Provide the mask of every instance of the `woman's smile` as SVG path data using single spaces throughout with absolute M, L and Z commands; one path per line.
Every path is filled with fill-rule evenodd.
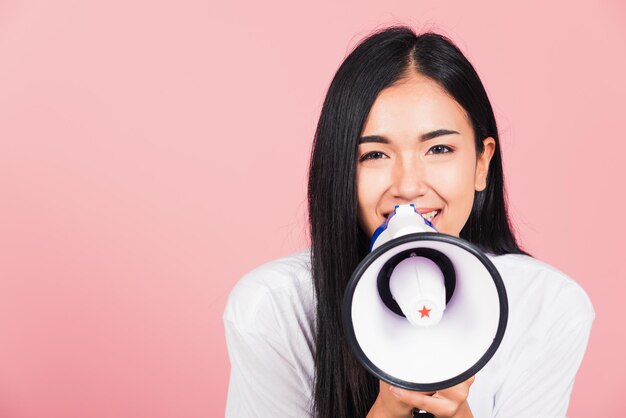
M 435 226 L 437 221 L 438 215 L 441 213 L 441 209 L 429 208 L 416 208 L 416 210 L 419 214 L 430 222 Z M 391 211 L 383 214 L 383 220 L 381 223 L 385 222 L 388 218 L 394 211 Z

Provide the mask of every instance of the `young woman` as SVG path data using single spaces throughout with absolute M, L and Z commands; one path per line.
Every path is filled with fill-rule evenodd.
M 492 108 L 478 74 L 457 47 L 440 34 L 426 33 L 418 36 L 408 27 L 394 27 L 375 33 L 360 43 L 341 65 L 328 90 L 316 132 L 309 173 L 310 250 L 263 265 L 242 278 L 232 292 L 223 317 L 231 365 L 227 417 L 410 417 L 414 409 L 423 409 L 439 417 L 565 417 L 576 372 L 584 354 L 594 316 L 593 308 L 583 289 L 563 273 L 529 256 L 518 246 L 508 220 L 498 133 Z M 398 204 L 414 203 L 419 212 L 432 217 L 437 231 L 466 239 L 487 253 L 505 282 L 509 301 L 509 319 L 504 339 L 491 361 L 473 377 L 455 387 L 429 394 L 396 389 L 366 373 L 345 343 L 341 321 L 342 296 L 352 272 L 368 252 L 371 235 Z

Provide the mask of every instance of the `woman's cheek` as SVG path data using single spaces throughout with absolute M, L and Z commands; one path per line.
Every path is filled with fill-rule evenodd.
M 457 196 L 462 195 L 467 186 L 472 178 L 465 172 L 458 167 L 453 166 L 448 168 L 443 168 L 437 171 L 436 186 L 438 193 L 444 197 L 453 198 Z
M 435 170 L 431 171 L 431 185 L 440 198 L 444 201 L 444 215 L 437 225 L 439 231 L 453 235 L 458 235 L 466 222 L 472 207 L 474 196 L 474 175 L 470 167 L 458 164 L 452 165 L 442 166 Z

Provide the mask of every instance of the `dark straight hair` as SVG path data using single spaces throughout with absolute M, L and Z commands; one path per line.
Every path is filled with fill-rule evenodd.
M 459 236 L 492 254 L 527 254 L 518 246 L 508 217 L 498 133 L 494 114 L 485 90 L 475 70 L 459 49 L 445 36 L 430 32 L 418 35 L 408 27 L 395 26 L 377 32 L 364 39 L 345 59 L 333 79 L 326 96 L 316 130 L 309 171 L 308 194 L 313 278 L 316 300 L 316 324 L 315 379 L 313 401 L 314 415 L 319 418 L 342 417 L 365 417 L 377 397 L 379 385 L 378 380 L 367 373 L 352 354 L 345 341 L 341 320 L 341 307 L 345 288 L 353 271 L 368 252 L 369 238 L 358 225 L 357 212 L 356 171 L 358 141 L 368 114 L 378 94 L 383 90 L 414 72 L 421 74 L 439 83 L 466 111 L 473 126 L 477 153 L 483 153 L 483 138 L 493 137 L 496 143 L 495 153 L 491 160 L 485 190 L 476 193 L 469 218 Z

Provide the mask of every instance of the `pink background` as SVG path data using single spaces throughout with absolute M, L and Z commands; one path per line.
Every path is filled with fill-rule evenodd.
M 270 2 L 150 1 L 0 0 L 0 416 L 14 418 L 49 417 L 210 417 L 223 416 L 229 369 L 221 318 L 228 292 L 242 274 L 261 263 L 305 247 L 305 184 L 310 144 L 326 88 L 347 51 L 375 27 L 406 22 L 418 30 L 435 29 L 453 38 L 474 64 L 488 89 L 500 127 L 512 216 L 527 250 L 577 279 L 590 295 L 598 312 L 588 350 L 576 383 L 569 412 L 571 417 L 626 415 L 623 378 L 626 374 L 623 298 L 626 288 L 624 260 L 626 139 L 622 124 L 626 91 L 626 8 L 621 0 L 544 2 L 448 1 L 292 1 Z

